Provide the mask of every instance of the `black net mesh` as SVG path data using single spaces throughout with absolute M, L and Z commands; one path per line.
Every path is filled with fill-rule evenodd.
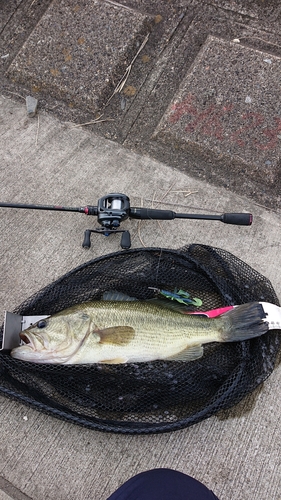
M 204 357 L 191 363 L 166 361 L 117 365 L 39 365 L 14 359 L 7 353 L 0 353 L 0 392 L 48 414 L 97 430 L 125 433 L 148 433 L 165 432 L 186 427 L 211 416 L 220 410 L 231 407 L 252 391 L 269 376 L 273 369 L 281 341 L 280 331 L 272 331 L 267 334 L 244 342 L 204 345 Z M 152 248 L 123 251 L 95 259 L 75 269 L 40 291 L 20 305 L 14 312 L 25 315 L 42 314 L 53 314 L 72 305 L 93 299 L 100 299 L 104 291 L 117 290 L 141 299 L 150 298 L 155 294 L 149 287 L 154 287 L 172 290 L 180 288 L 203 300 L 202 310 L 252 301 L 265 301 L 279 305 L 277 297 L 269 281 L 242 261 L 226 251 L 212 247 L 194 244 L 179 250 Z

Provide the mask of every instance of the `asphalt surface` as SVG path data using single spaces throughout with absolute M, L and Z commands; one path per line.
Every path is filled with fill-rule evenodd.
M 0 108 L 1 131 L 0 136 L 1 163 L 0 201 L 7 202 L 76 206 L 95 205 L 99 198 L 111 192 L 125 193 L 130 197 L 131 205 L 163 208 L 192 213 L 252 212 L 254 219 L 251 227 L 233 226 L 215 222 L 178 220 L 161 222 L 127 220 L 122 224 L 131 232 L 133 248 L 158 247 L 175 249 L 191 243 L 202 243 L 225 249 L 244 261 L 270 280 L 277 295 L 281 297 L 279 184 L 280 150 L 280 47 L 279 43 L 280 7 L 276 2 L 236 1 L 214 2 L 156 2 L 153 6 L 147 1 L 119 4 L 112 2 L 34 2 L 29 1 L 1 3 L 1 61 L 2 65 Z M 206 484 L 221 499 L 281 499 L 280 469 L 280 365 L 277 360 L 275 369 L 267 381 L 236 406 L 187 429 L 164 435 L 132 436 L 105 434 L 61 421 L 1 396 L 0 401 L 1 422 L 0 499 L 106 499 L 115 488 L 134 474 L 155 467 L 170 467 L 192 475 Z M 0 209 L 1 240 L 0 311 L 11 310 L 41 288 L 87 260 L 120 250 L 120 236 L 93 235 L 89 252 L 82 248 L 84 230 L 95 226 L 94 220 L 82 214 Z M 33 118 L 28 117 L 25 100 L 29 94 L 38 99 L 38 111 Z M 94 32 L 87 31 L 92 7 L 98 15 L 94 18 L 99 24 Z M 132 61 L 131 71 L 122 88 L 113 95 L 117 84 Z M 95 58 L 98 62 L 94 70 L 87 57 Z M 126 27 L 131 23 L 134 27 L 129 35 Z M 99 120 L 83 127 L 76 125 Z

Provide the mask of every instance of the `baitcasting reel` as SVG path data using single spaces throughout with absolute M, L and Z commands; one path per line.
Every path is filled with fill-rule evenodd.
M 85 248 L 90 248 L 91 244 L 90 237 L 91 233 L 101 233 L 108 237 L 111 233 L 122 232 L 121 241 L 121 246 L 124 250 L 130 248 L 131 244 L 130 232 L 126 230 L 119 230 L 120 223 L 125 220 L 130 216 L 130 199 L 125 195 L 117 193 L 113 194 L 110 194 L 99 199 L 97 207 L 87 207 L 93 209 L 93 213 L 89 215 L 96 215 L 98 223 L 103 227 L 91 230 L 89 229 L 84 232 L 84 240 L 82 246 Z
M 92 215 L 97 216 L 97 220 L 101 227 L 94 229 L 87 229 L 84 234 L 84 240 L 82 246 L 89 249 L 91 245 L 90 237 L 92 233 L 100 233 L 106 236 L 118 232 L 122 233 L 121 242 L 122 249 L 129 249 L 131 245 L 131 240 L 129 231 L 119 229 L 120 223 L 129 218 L 143 220 L 172 220 L 176 218 L 210 220 L 217 220 L 228 224 L 243 225 L 251 225 L 253 217 L 251 213 L 225 213 L 221 215 L 213 215 L 193 214 L 177 213 L 171 210 L 151 209 L 146 208 L 130 207 L 130 201 L 127 195 L 117 193 L 111 193 L 99 199 L 97 206 L 74 207 L 67 207 L 52 205 L 43 205 L 0 203 L 0 207 L 63 211 L 68 211 L 84 213 L 87 215 Z

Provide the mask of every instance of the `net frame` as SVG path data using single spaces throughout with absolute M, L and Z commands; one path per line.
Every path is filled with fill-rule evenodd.
M 205 345 L 203 358 L 188 363 L 173 361 L 156 361 L 148 363 L 130 363 L 123 365 L 42 365 L 16 360 L 3 351 L 0 355 L 0 394 L 19 401 L 47 414 L 96 430 L 132 434 L 169 432 L 190 426 L 236 404 L 263 382 L 273 371 L 281 343 L 280 330 L 273 330 L 261 337 L 241 342 L 219 344 L 213 343 Z M 110 254 L 91 260 L 72 270 L 34 294 L 17 307 L 13 312 L 24 315 L 53 314 L 73 305 L 86 301 L 100 299 L 105 291 L 116 290 L 143 300 L 154 297 L 153 287 L 168 290 L 180 288 L 203 300 L 202 310 L 254 301 L 270 302 L 279 306 L 278 299 L 269 280 L 241 260 L 225 250 L 205 245 L 193 244 L 177 250 L 158 248 L 131 249 Z M 2 325 L 0 340 L 3 333 Z

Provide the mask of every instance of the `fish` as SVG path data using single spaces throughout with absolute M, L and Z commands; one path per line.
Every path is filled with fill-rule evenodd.
M 218 317 L 210 318 L 197 314 L 187 314 L 186 308 L 178 307 L 167 307 L 167 301 L 152 299 L 144 301 L 138 300 L 130 300 L 121 294 L 121 299 L 109 294 L 106 300 L 96 300 L 76 305 L 41 320 L 20 333 L 22 344 L 11 351 L 11 356 L 17 359 L 37 363 L 62 364 L 93 364 L 97 363 L 116 364 L 149 362 L 159 360 L 188 362 L 201 358 L 204 352 L 203 345 L 214 342 L 237 342 L 263 335 L 269 328 L 262 305 L 256 302 L 239 305 Z

